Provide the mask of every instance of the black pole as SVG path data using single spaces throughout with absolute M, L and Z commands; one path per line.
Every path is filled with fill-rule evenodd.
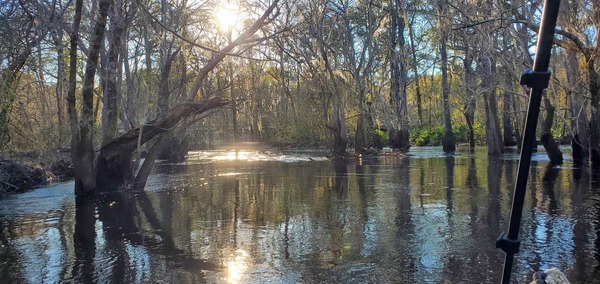
M 560 0 L 546 0 L 543 9 L 533 70 L 524 73 L 521 78 L 521 85 L 526 85 L 531 88 L 523 140 L 522 144 L 518 169 L 518 173 L 514 192 L 508 233 L 502 233 L 496 243 L 496 247 L 502 249 L 506 254 L 502 278 L 502 283 L 510 283 L 513 260 L 515 254 L 519 252 L 520 240 L 519 233 L 524 201 L 531 158 L 533 145 L 535 141 L 537 122 L 540 110 L 540 105 L 543 92 L 548 86 L 550 78 L 550 73 L 548 69 L 560 3 Z

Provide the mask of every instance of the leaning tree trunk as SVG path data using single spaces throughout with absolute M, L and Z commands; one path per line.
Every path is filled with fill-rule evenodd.
M 183 119 L 195 115 L 199 115 L 213 109 L 227 105 L 229 102 L 225 101 L 220 98 L 208 99 L 180 104 L 172 108 L 162 115 L 155 119 L 112 140 L 101 148 L 97 163 L 98 173 L 97 183 L 99 189 L 116 189 L 131 185 L 135 177 L 135 173 L 131 163 L 132 155 L 136 149 L 158 135 L 165 133 Z M 159 143 L 155 143 L 158 148 Z

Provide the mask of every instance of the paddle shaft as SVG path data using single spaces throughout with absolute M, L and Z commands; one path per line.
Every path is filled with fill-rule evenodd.
M 518 251 L 520 240 L 519 236 L 520 226 L 532 153 L 535 140 L 537 123 L 539 115 L 541 101 L 544 89 L 547 88 L 550 76 L 548 70 L 560 2 L 560 0 L 546 0 L 544 4 L 542 18 L 538 35 L 537 49 L 534 62 L 533 71 L 523 75 L 522 81 L 531 88 L 530 92 L 528 109 L 522 143 L 517 177 L 513 199 L 511 214 L 508 232 L 505 236 L 509 242 L 516 244 L 516 248 L 510 249 L 505 249 L 506 255 L 501 283 L 510 283 L 512 267 L 514 256 Z

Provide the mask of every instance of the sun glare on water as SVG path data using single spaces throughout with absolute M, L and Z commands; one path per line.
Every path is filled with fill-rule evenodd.
M 245 273 L 248 268 L 247 260 L 249 256 L 247 252 L 241 249 L 235 250 L 235 254 L 232 260 L 226 263 L 227 267 L 227 283 L 241 283 Z

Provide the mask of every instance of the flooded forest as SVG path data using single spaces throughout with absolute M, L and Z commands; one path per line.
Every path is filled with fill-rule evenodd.
M 503 252 L 493 247 L 499 234 L 507 228 L 529 100 L 529 87 L 522 85 L 521 75 L 533 66 L 544 1 L 407 0 L 0 0 L 0 283 L 151 283 L 497 283 L 502 271 Z M 550 62 L 550 84 L 543 94 L 523 211 L 521 252 L 516 255 L 512 281 L 530 283 L 533 272 L 557 267 L 574 283 L 594 283 L 600 275 L 600 62 L 600 1 L 574 0 L 561 2 Z

